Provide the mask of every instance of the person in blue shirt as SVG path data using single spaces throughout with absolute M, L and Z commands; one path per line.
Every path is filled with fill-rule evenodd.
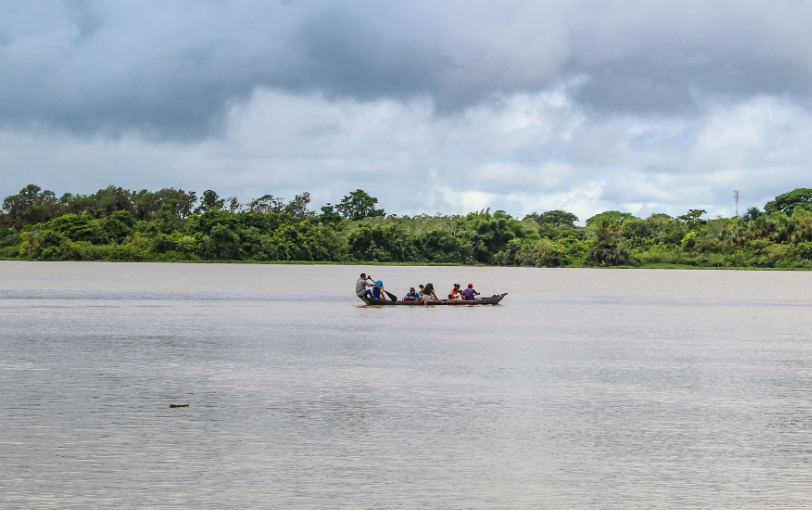
M 382 299 L 381 298 L 381 291 L 383 287 L 383 283 L 380 279 L 374 283 L 375 284 L 372 289 L 372 298 L 378 300 Z
M 416 301 L 420 296 L 420 294 L 416 292 L 415 291 L 414 287 L 410 287 L 409 293 L 407 293 L 403 299 L 403 301 Z

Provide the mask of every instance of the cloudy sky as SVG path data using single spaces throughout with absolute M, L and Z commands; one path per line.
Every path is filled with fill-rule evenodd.
M 376 196 L 388 213 L 460 213 L 491 206 L 515 214 L 566 208 L 583 218 L 614 208 L 645 217 L 653 212 L 679 213 L 701 206 L 712 216 L 734 214 L 733 189 L 741 189 L 741 208 L 760 205 L 777 194 L 812 183 L 812 2 L 797 0 L 679 0 L 384 1 L 276 0 L 137 0 L 0 0 L 0 196 L 10 195 L 32 181 L 56 192 L 88 193 L 111 184 L 133 189 L 175 187 L 201 191 L 208 189 L 246 201 L 266 193 L 292 198 L 296 192 L 310 191 L 316 208 L 359 187 Z

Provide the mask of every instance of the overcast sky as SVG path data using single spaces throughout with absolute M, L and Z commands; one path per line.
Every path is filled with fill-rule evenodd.
M 309 190 L 316 208 L 359 187 L 377 197 L 388 213 L 459 213 L 489 207 L 517 214 L 564 208 L 584 219 L 603 210 L 618 209 L 644 217 L 654 212 L 681 214 L 695 206 L 725 216 L 734 214 L 733 189 L 741 189 L 741 210 L 798 187 L 812 186 L 812 2 L 800 0 L 628 1 L 599 0 L 465 1 L 170 0 L 108 1 L 80 0 L 0 0 L 0 196 L 11 195 L 30 182 L 61 192 L 88 193 L 111 184 L 133 189 L 179 187 L 200 192 L 207 189 L 246 201 L 267 193 L 288 197 Z

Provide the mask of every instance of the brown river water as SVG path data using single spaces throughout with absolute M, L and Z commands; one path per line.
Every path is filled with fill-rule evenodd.
M 812 509 L 812 272 L 777 272 L 257 265 L 0 262 L 0 508 L 5 509 L 718 509 Z M 354 282 L 363 269 L 384 280 L 387 289 L 402 296 L 410 286 L 432 281 L 442 294 L 454 283 L 473 283 L 484 295 L 509 292 L 502 305 L 486 307 L 367 307 L 354 296 Z

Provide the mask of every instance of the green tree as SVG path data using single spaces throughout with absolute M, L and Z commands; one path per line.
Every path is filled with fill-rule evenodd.
M 611 216 L 598 215 L 589 219 L 587 223 L 587 229 L 593 232 L 599 241 L 603 241 L 618 234 L 621 230 L 621 224 L 614 221 Z
M 4 199 L 2 206 L 7 215 L 8 221 L 17 228 L 27 225 L 45 222 L 57 217 L 63 213 L 64 207 L 52 191 L 45 190 L 34 184 L 29 184 L 21 190 L 18 194 L 9 196 Z
M 683 222 L 677 220 L 666 214 L 660 213 L 650 215 L 645 221 L 647 228 L 651 233 L 651 237 L 658 243 L 669 245 L 679 245 L 689 227 Z
M 536 213 L 533 213 L 525 217 L 525 219 L 531 219 L 540 224 L 548 224 L 558 228 L 564 227 L 565 226 L 574 227 L 579 218 L 575 214 L 561 210 L 550 210 L 540 214 Z
M 298 194 L 282 209 L 298 221 L 302 221 L 305 219 L 314 217 L 316 214 L 308 210 L 308 206 L 310 202 L 310 193 L 304 191 L 302 194 Z
M 236 213 L 241 212 L 244 206 L 239 201 L 236 197 L 230 197 L 225 200 L 227 204 L 227 210 L 231 213 Z
M 226 225 L 220 224 L 216 224 L 211 230 L 209 243 L 206 249 L 206 254 L 209 258 L 227 260 L 241 260 L 244 254 L 242 247 L 240 236 L 233 229 Z
M 606 220 L 612 224 L 617 225 L 622 225 L 626 221 L 637 219 L 635 216 L 630 213 L 613 210 L 611 211 L 606 211 L 598 214 L 586 220 L 586 225 L 588 226 L 598 221 Z
M 282 212 L 285 208 L 284 198 L 273 196 L 275 195 L 267 194 L 252 200 L 249 204 L 249 210 L 253 212 L 262 213 L 267 213 L 271 212 L 278 213 Z
M 626 241 L 621 237 L 613 236 L 599 241 L 590 249 L 589 254 L 590 261 L 599 266 L 615 266 L 626 265 L 631 262 L 631 254 L 626 245 Z
M 401 262 L 414 260 L 415 255 L 414 244 L 407 234 L 405 230 L 394 225 L 362 225 L 357 229 L 353 230 L 348 237 L 348 242 L 350 253 L 354 259 L 361 261 L 394 262 Z
M 780 211 L 788 216 L 792 215 L 796 207 L 804 208 L 808 208 L 812 207 L 812 189 L 808 188 L 797 188 L 796 190 L 779 195 L 772 201 L 768 202 L 765 206 L 765 210 L 768 214 Z
M 678 217 L 678 219 L 687 223 L 691 225 L 694 225 L 702 222 L 701 217 L 702 215 L 706 214 L 707 211 L 703 209 L 690 209 L 687 213 Z
M 755 220 L 760 217 L 765 215 L 766 213 L 755 207 L 751 207 L 742 215 L 741 219 L 746 222 Z
M 124 210 L 132 213 L 136 211 L 129 191 L 122 188 L 111 185 L 106 188 L 98 190 L 97 192 L 87 198 L 87 206 L 84 212 L 90 213 L 93 217 L 98 218 L 106 217 L 117 211 Z
M 506 250 L 510 241 L 515 238 L 538 238 L 538 234 L 519 221 L 514 219 L 503 211 L 495 211 L 492 216 L 489 210 L 476 213 L 470 213 L 466 218 L 466 235 L 470 238 L 473 249 L 473 255 L 476 260 L 486 263 L 492 263 L 499 252 Z
M 183 189 L 165 188 L 156 192 L 152 192 L 144 189 L 136 192 L 129 192 L 133 206 L 133 213 L 136 219 L 140 221 L 146 221 L 161 210 L 167 211 L 182 219 L 187 217 L 194 212 L 197 196 L 195 192 L 187 192 Z
M 62 234 L 72 241 L 82 241 L 97 245 L 101 245 L 108 244 L 111 240 L 102 224 L 99 220 L 95 220 L 90 214 L 85 213 L 81 215 L 71 214 L 67 214 L 53 220 L 48 225 L 51 230 Z
M 554 242 L 548 239 L 538 239 L 521 244 L 514 257 L 516 265 L 535 267 L 558 267 L 565 264 L 566 260 L 566 250 L 560 243 Z
M 384 217 L 386 212 L 382 209 L 376 209 L 375 206 L 378 202 L 377 198 L 371 196 L 361 189 L 358 189 L 345 196 L 335 208 L 343 217 L 353 221 L 359 221 L 368 217 Z
M 330 225 L 332 226 L 340 224 L 343 218 L 342 215 L 336 212 L 335 208 L 332 204 L 328 203 L 326 205 L 321 207 L 321 214 L 316 218 L 320 223 L 324 225 Z
M 417 257 L 428 262 L 439 263 L 466 263 L 470 261 L 472 256 L 472 250 L 470 242 L 466 238 L 454 236 L 451 231 L 438 229 L 425 232 L 419 235 L 415 240 L 415 245 L 417 249 Z
M 220 199 L 217 193 L 212 190 L 205 190 L 201 197 L 200 203 L 195 212 L 200 213 L 204 213 L 208 211 L 219 211 L 223 209 L 225 204 L 225 199 Z

